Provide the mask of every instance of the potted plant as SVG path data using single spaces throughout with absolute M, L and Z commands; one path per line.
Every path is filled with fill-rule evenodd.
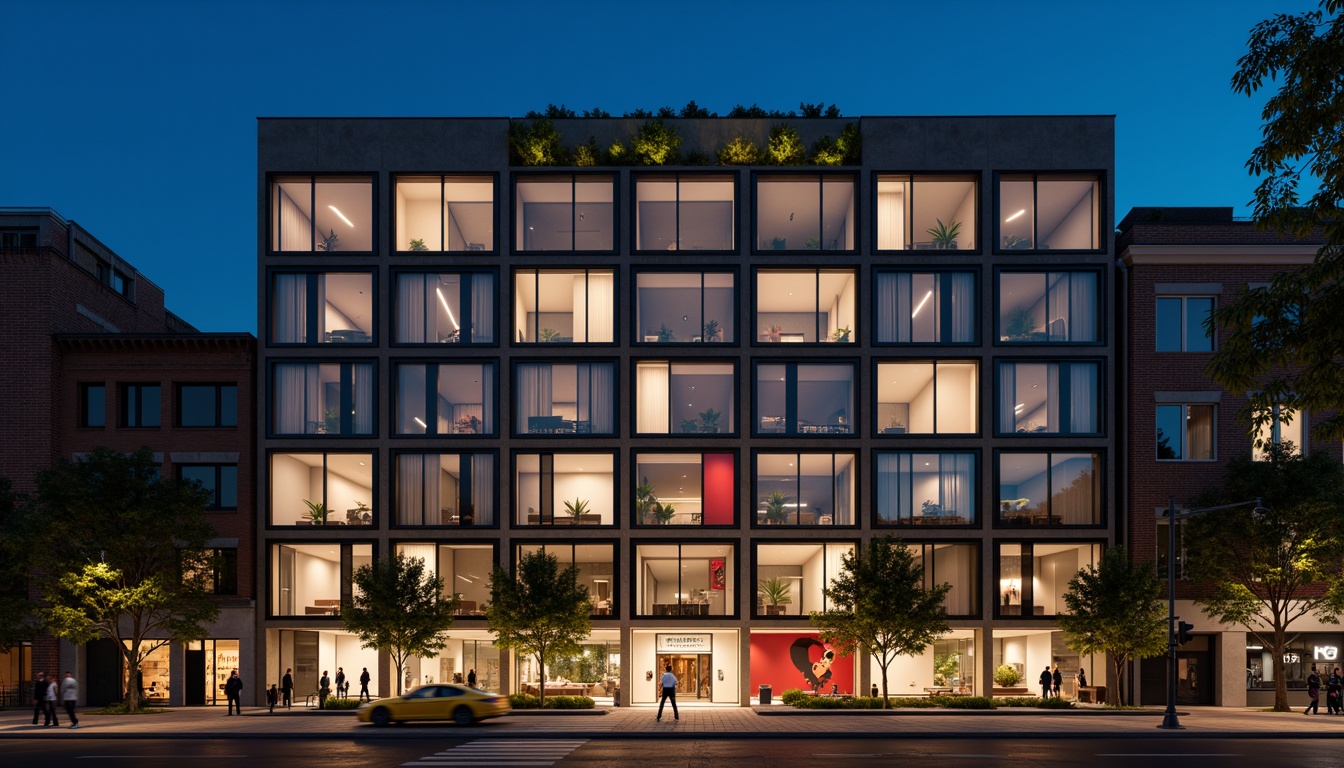
M 1002 238 L 1003 243 L 1002 248 L 1005 250 L 1022 250 L 1031 248 L 1031 241 L 1027 239 L 1014 234 L 1005 234 Z
M 1038 327 L 1034 313 L 1031 308 L 1025 305 L 1020 305 L 1009 310 L 1003 319 L 1002 334 L 1004 340 L 1017 341 L 1024 341 L 1031 340 L 1036 333 Z
M 758 589 L 765 604 L 765 615 L 783 615 L 785 610 L 784 606 L 791 603 L 791 585 L 784 579 L 777 577 L 759 580 Z
M 683 418 L 680 422 L 680 431 L 683 433 L 694 433 L 699 431 L 699 420 L 695 418 Z
M 1020 673 L 1012 666 L 1007 664 L 1003 664 L 995 668 L 993 675 L 994 684 L 1004 688 L 1010 688 L 1015 686 L 1021 681 L 1022 677 Z
M 589 506 L 587 501 L 577 498 L 573 502 L 566 500 L 564 503 L 564 511 L 571 516 L 571 524 L 578 525 L 583 516 L 589 512 Z
M 719 433 L 718 421 L 722 414 L 711 407 L 705 411 L 698 414 L 697 423 L 698 421 L 697 431 L 703 433 Z
M 764 523 L 772 525 L 781 525 L 786 522 L 789 514 L 787 506 L 790 501 L 790 497 L 782 492 L 774 490 L 763 502 L 765 509 L 763 519 Z
M 804 250 L 819 250 L 820 246 L 820 240 L 817 238 L 808 238 L 804 240 L 803 247 Z
M 324 433 L 329 434 L 339 434 L 340 422 L 339 412 L 334 408 L 327 408 L 324 412 Z
M 674 340 L 674 331 L 668 327 L 664 322 L 657 332 L 657 341 L 661 343 L 666 343 Z
M 325 502 L 315 502 L 305 499 L 304 502 L 308 508 L 307 516 L 313 525 L 325 525 L 327 522 L 328 510 Z
M 718 342 L 722 341 L 722 333 L 719 322 L 716 320 L 712 319 L 703 324 L 703 341 L 708 342 Z
M 786 239 L 777 237 L 771 239 L 771 248 L 774 250 L 785 250 L 787 243 Z
M 410 251 L 429 251 L 423 239 L 410 239 Z
M 933 244 L 936 249 L 958 249 L 956 238 L 959 233 L 961 222 L 951 221 L 946 225 L 937 218 L 937 227 L 926 229 L 927 233 L 933 236 Z
M 781 341 L 781 336 L 783 329 L 780 325 L 772 324 L 766 328 L 765 334 L 766 332 L 767 341 L 777 343 Z
M 321 238 L 321 242 L 317 244 L 317 250 L 329 252 L 333 252 L 337 250 L 339 245 L 339 235 L 332 229 L 328 236 L 317 235 Z
M 544 328 L 539 331 L 539 341 L 548 343 L 551 342 L 557 342 L 561 335 L 557 330 L 550 328 Z
M 677 513 L 673 505 L 660 502 L 654 502 L 652 509 L 653 522 L 659 525 L 669 525 Z
M 653 516 L 654 507 L 657 503 L 657 498 L 653 492 L 654 488 L 647 477 L 643 477 L 640 484 L 635 487 L 635 507 L 639 522 L 644 524 L 654 523 Z
M 839 327 L 832 334 L 831 340 L 838 343 L 848 343 L 850 340 L 850 335 L 851 331 L 849 327 Z

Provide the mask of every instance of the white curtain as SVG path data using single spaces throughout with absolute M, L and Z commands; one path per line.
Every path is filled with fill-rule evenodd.
M 277 274 L 274 278 L 274 287 L 275 293 L 273 307 L 274 316 L 273 333 L 273 341 L 277 343 L 304 343 L 308 342 L 307 315 L 307 286 L 308 274 Z
M 614 369 L 610 364 L 602 363 L 576 365 L 577 421 L 587 422 L 590 430 L 594 434 L 614 434 Z
M 1014 432 L 1017 425 L 1017 414 L 1015 410 L 1016 400 L 1016 365 L 1011 363 L 1001 363 L 998 370 L 999 376 L 999 393 L 997 410 L 999 415 L 998 431 L 1005 434 Z
M 877 341 L 888 343 L 902 343 L 910 341 L 910 307 L 909 300 L 911 277 L 910 273 L 878 273 L 877 278 L 877 302 L 878 316 Z
M 941 504 L 945 514 L 958 516 L 968 520 L 976 519 L 974 504 L 974 458 L 972 454 L 955 453 L 939 455 L 939 468 Z
M 400 274 L 397 279 L 397 341 L 404 343 L 425 343 L 427 335 L 427 295 L 427 286 L 432 276 L 421 274 Z
M 312 434 L 326 427 L 321 399 L 320 364 L 278 364 L 275 369 L 275 431 L 280 434 Z
M 973 273 L 953 273 L 955 274 L 939 276 L 939 280 L 948 279 L 951 284 L 951 308 L 952 326 L 950 330 L 952 338 L 948 341 L 955 343 L 971 343 L 975 337 L 976 310 L 975 305 L 975 277 Z
M 597 343 L 614 341 L 614 317 L 615 313 L 614 274 L 609 272 L 592 272 L 587 275 L 587 297 L 584 303 L 580 305 L 577 284 L 575 294 L 575 318 L 574 338 L 576 342 L 585 341 Z M 579 312 L 585 312 L 584 321 L 580 322 Z M 580 338 L 580 333 L 586 333 L 585 338 Z M 586 327 L 586 332 L 580 329 Z
M 1045 407 L 1046 411 L 1045 423 L 1047 432 L 1058 433 L 1069 431 L 1062 422 L 1062 415 L 1060 409 L 1060 383 L 1061 365 L 1056 363 L 1045 364 L 1047 390 Z
M 855 522 L 853 512 L 853 461 L 852 459 L 837 472 L 834 472 L 834 486 L 832 503 L 834 511 L 834 525 L 851 525 Z M 845 457 L 837 455 L 832 461 L 838 461 Z
M 352 364 L 353 372 L 353 390 L 351 400 L 354 411 L 353 415 L 353 434 L 362 435 L 374 435 L 374 395 L 373 390 L 374 366 L 370 363 Z
M 279 223 L 280 233 L 279 251 L 312 251 L 312 222 L 292 197 L 287 193 L 282 185 L 277 185 L 280 210 Z M 300 188 L 311 193 L 311 184 L 300 184 Z
M 470 274 L 472 303 L 471 338 L 474 343 L 491 343 L 495 342 L 494 329 L 494 276 L 489 274 Z
M 909 505 L 901 503 L 912 496 L 911 483 L 912 479 L 909 472 L 910 454 L 880 453 L 877 457 L 877 501 L 880 520 L 887 523 L 894 523 L 902 519 L 908 519 L 910 515 Z
M 489 526 L 495 523 L 494 498 L 494 457 L 490 454 L 471 454 L 471 472 L 472 502 L 474 506 L 475 524 Z
M 644 433 L 667 434 L 670 430 L 670 365 L 666 363 L 639 363 L 636 372 L 636 393 L 637 399 L 636 432 Z
M 1098 398 L 1097 381 L 1097 367 L 1095 363 L 1070 363 L 1070 392 L 1071 402 L 1070 427 L 1068 431 L 1076 433 L 1098 433 L 1097 416 L 1097 402 Z
M 900 250 L 906 248 L 905 237 L 904 195 L 903 190 L 907 185 L 903 182 L 890 184 L 891 190 L 879 189 L 877 197 L 878 250 Z M 888 184 L 879 183 L 880 187 L 884 187 Z
M 1070 341 L 1079 342 L 1098 341 L 1097 292 L 1097 275 L 1093 273 L 1074 273 L 1070 281 L 1070 298 L 1068 315 L 1070 332 Z
M 517 427 L 517 432 L 524 433 L 529 429 L 528 421 L 529 417 L 542 417 L 552 415 L 552 370 L 550 364 L 523 364 L 518 366 L 518 410 L 520 423 Z
M 828 610 L 831 606 L 825 603 L 825 598 L 821 587 L 829 587 L 831 582 L 843 573 L 843 566 L 842 559 L 845 554 L 853 552 L 853 544 L 847 544 L 829 543 L 824 546 L 824 577 L 825 583 L 817 589 L 816 593 L 823 603 L 823 610 Z
M 441 525 L 439 482 L 441 456 L 435 454 L 405 454 L 397 456 L 397 524 L 402 525 Z

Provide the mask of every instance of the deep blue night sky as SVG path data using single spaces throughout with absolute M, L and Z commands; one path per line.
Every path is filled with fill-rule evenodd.
M 1117 116 L 1117 218 L 1136 205 L 1231 205 L 1247 216 L 1254 183 L 1243 166 L 1259 135 L 1261 98 L 1232 94 L 1228 83 L 1253 25 L 1272 13 L 1309 10 L 1315 3 L 1248 1 L 1013 2 L 689 2 L 678 3 L 594 2 L 197 2 L 15 1 L 0 3 L 0 75 L 6 100 L 0 107 L 0 206 L 49 206 L 86 228 L 167 292 L 168 307 L 204 331 L 256 331 L 255 117 L 262 116 L 518 116 L 551 102 L 612 112 L 696 103 L 723 114 L 737 103 L 789 111 L 802 101 L 836 103 L 845 115 L 1112 114 Z

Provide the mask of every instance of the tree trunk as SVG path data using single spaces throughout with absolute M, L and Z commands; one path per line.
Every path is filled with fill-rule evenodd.
M 544 709 L 546 674 L 546 669 L 544 661 L 544 652 L 539 651 L 537 657 L 539 664 L 539 706 Z
M 138 663 L 128 656 L 127 661 L 127 671 L 126 690 L 124 700 L 124 705 L 128 713 L 140 711 L 140 672 Z
M 1115 703 L 1118 709 L 1124 706 L 1124 694 L 1123 675 L 1126 659 L 1119 657 L 1113 657 L 1115 671 L 1113 688 L 1115 689 Z
M 1275 625 L 1273 635 L 1273 671 L 1275 682 L 1275 698 L 1273 711 L 1280 712 L 1289 712 L 1291 708 L 1288 703 L 1287 682 L 1285 678 L 1285 663 L 1284 659 L 1286 642 L 1286 631 L 1281 627 Z
M 888 693 L 888 663 L 884 663 L 880 665 L 881 673 L 881 678 L 883 701 L 883 709 L 889 709 L 890 705 Z

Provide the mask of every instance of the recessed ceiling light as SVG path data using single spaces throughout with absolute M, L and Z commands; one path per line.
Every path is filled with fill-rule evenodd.
M 333 205 L 328 205 L 328 208 L 332 211 L 343 221 L 352 228 L 355 226 L 350 220 Z

